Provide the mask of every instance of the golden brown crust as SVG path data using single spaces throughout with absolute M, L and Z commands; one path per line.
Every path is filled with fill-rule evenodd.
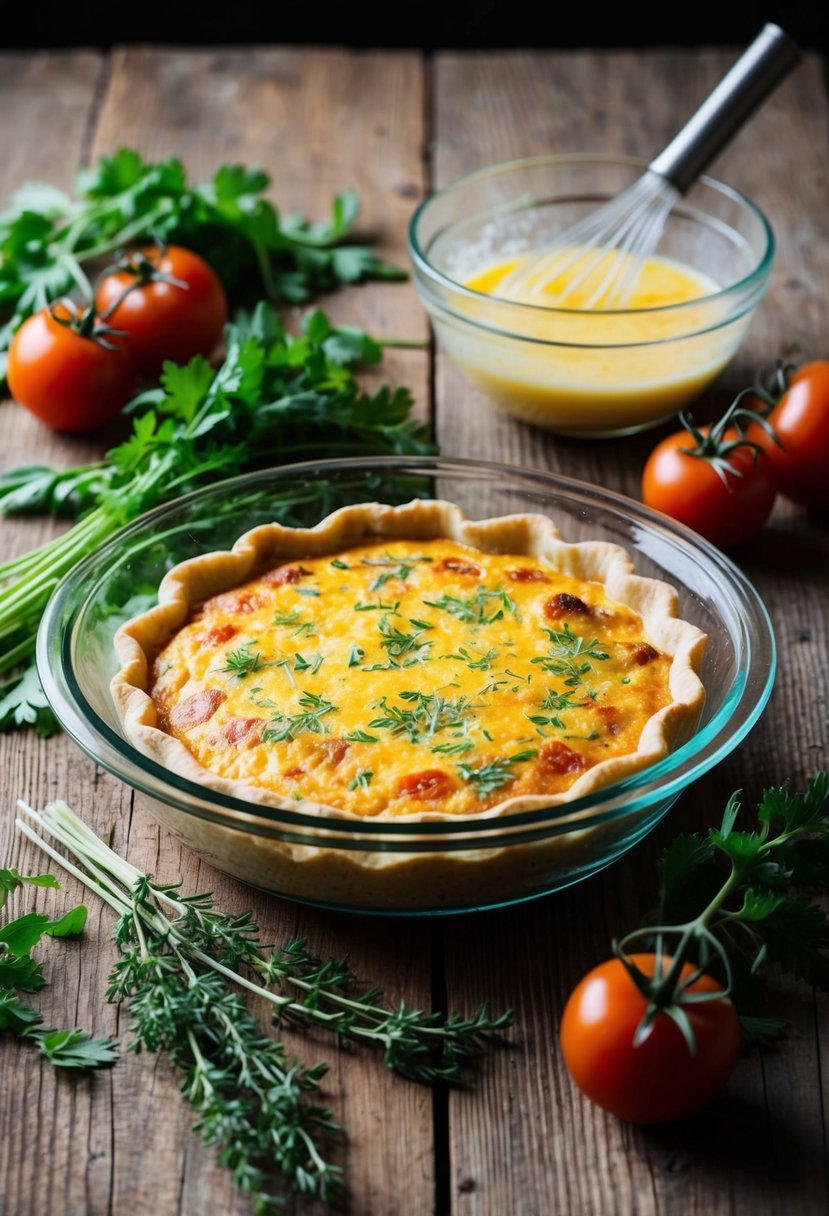
M 257 527 L 241 536 L 230 551 L 209 553 L 181 563 L 166 575 L 159 589 L 159 605 L 121 626 L 114 641 L 121 665 L 111 688 L 129 742 L 169 770 L 228 796 L 250 803 L 290 808 L 300 812 L 360 821 L 357 815 L 305 799 L 296 799 L 209 772 L 199 764 L 182 742 L 159 728 L 156 706 L 150 696 L 152 660 L 176 632 L 186 624 L 194 607 L 212 596 L 237 587 L 278 564 L 340 552 L 358 544 L 377 539 L 421 540 L 447 538 L 481 551 L 532 556 L 573 577 L 603 584 L 608 596 L 640 614 L 649 641 L 672 657 L 669 677 L 672 702 L 648 718 L 635 752 L 597 763 L 582 774 L 564 793 L 509 797 L 475 817 L 488 817 L 552 806 L 588 795 L 644 768 L 665 756 L 681 736 L 694 728 L 705 696 L 698 672 L 706 636 L 693 625 L 679 619 L 677 594 L 667 583 L 635 575 L 630 556 L 618 545 L 596 541 L 566 543 L 550 520 L 539 514 L 521 514 L 480 521 L 467 520 L 458 506 L 447 502 L 416 500 L 400 508 L 373 503 L 339 509 L 312 529 L 291 529 L 275 523 Z M 410 814 L 406 818 L 434 822 L 450 818 L 439 811 Z

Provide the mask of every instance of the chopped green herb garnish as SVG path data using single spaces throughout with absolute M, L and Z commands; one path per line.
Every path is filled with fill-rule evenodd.
M 400 699 L 413 704 L 413 709 L 388 705 L 386 696 L 377 703 L 384 715 L 369 721 L 369 727 L 388 730 L 395 734 L 407 734 L 411 742 L 417 743 L 430 739 L 438 732 L 446 729 L 462 727 L 478 707 L 467 697 L 445 698 L 436 693 L 426 694 L 415 691 L 404 691 L 399 694 Z
M 544 671 L 564 677 L 565 687 L 576 688 L 582 684 L 586 675 L 593 671 L 593 663 L 606 661 L 609 657 L 608 652 L 602 649 L 597 638 L 587 641 L 582 636 L 574 634 L 571 630 L 569 624 L 565 622 L 562 630 L 544 629 L 551 643 L 549 655 L 531 659 L 532 663 L 540 665 Z
M 270 665 L 265 662 L 260 651 L 252 652 L 251 643 L 247 643 L 233 651 L 227 653 L 225 666 L 219 669 L 221 673 L 227 673 L 240 679 L 265 667 Z
M 449 742 L 437 745 L 431 748 L 432 753 L 440 753 L 448 755 L 457 755 L 465 753 L 474 748 L 474 743 L 470 738 L 466 738 L 454 743 Z
M 440 657 L 458 660 L 466 663 L 470 670 L 490 670 L 492 665 L 498 658 L 500 653 L 498 649 L 491 648 L 477 658 L 472 654 L 465 647 L 461 647 L 457 653 L 446 654 Z
M 328 729 L 322 719 L 328 714 L 338 711 L 339 707 L 315 694 L 306 691 L 299 697 L 299 704 L 304 712 L 295 715 L 275 714 L 271 720 L 274 724 L 263 731 L 262 738 L 263 742 L 279 742 L 293 739 L 299 733 L 327 733 Z
M 535 715 L 526 715 L 529 721 L 540 727 L 551 726 L 556 729 L 561 730 L 566 729 L 566 725 L 562 719 L 557 715 L 544 716 L 546 715 L 533 714 Z
M 291 588 L 296 594 L 313 597 L 319 597 L 321 594 L 320 590 L 313 588 L 306 588 L 295 586 Z
M 517 606 L 507 593 L 500 588 L 488 589 L 480 585 L 472 597 L 465 599 L 447 594 L 443 595 L 438 601 L 424 601 L 427 605 L 449 613 L 464 622 L 476 625 L 490 624 L 503 618 L 508 611 L 518 620 Z M 499 605 L 494 612 L 488 613 L 488 607 L 494 603 Z
M 387 552 L 380 558 L 362 558 L 362 565 L 379 567 L 388 566 L 397 566 L 403 564 L 408 565 L 411 570 L 416 564 L 425 563 L 431 563 L 434 559 L 430 556 L 421 554 L 399 557 Z
M 398 609 L 400 605 L 400 600 L 393 603 L 381 601 L 374 603 L 365 603 L 359 602 L 354 605 L 354 611 L 362 612 L 367 611 L 382 611 L 390 613 L 393 615 L 399 615 Z
M 290 613 L 277 614 L 272 620 L 272 626 L 287 626 L 294 625 L 298 626 L 292 632 L 291 637 L 295 637 L 302 636 L 306 637 L 315 636 L 316 632 L 316 624 L 312 621 L 302 621 L 300 612 L 294 612 Z
M 374 774 L 372 770 L 360 769 L 352 780 L 347 785 L 348 790 L 352 791 L 358 788 L 364 789 L 368 789 Z
M 271 622 L 273 626 L 286 626 L 295 624 L 299 622 L 301 618 L 301 614 L 297 611 L 294 612 L 278 614 L 273 617 Z
M 351 668 L 359 665 L 365 655 L 365 651 L 361 648 L 356 646 L 351 646 L 349 653 L 348 666 Z
M 304 656 L 297 652 L 294 657 L 294 670 L 298 672 L 310 671 L 310 674 L 316 674 L 324 661 L 324 657 L 321 653 L 317 653 L 313 660 L 306 660 Z
M 378 736 L 372 735 L 361 729 L 359 729 L 351 733 L 344 735 L 345 741 L 350 742 L 375 743 L 379 741 Z
M 413 632 L 406 633 L 390 623 L 387 616 L 383 616 L 378 623 L 378 629 L 382 637 L 381 646 L 392 660 L 416 653 L 420 662 L 426 657 L 426 651 L 432 646 L 433 642 L 422 640 L 422 635 L 426 630 L 430 630 L 434 627 L 426 622 L 409 620 L 414 627 Z
M 511 769 L 512 765 L 533 759 L 537 754 L 536 749 L 526 749 L 504 758 L 499 758 L 486 764 L 474 765 L 459 762 L 457 769 L 462 779 L 472 785 L 477 795 L 482 798 L 516 779 L 518 775 Z
M 340 570 L 347 570 L 351 568 L 345 562 L 338 559 L 332 559 L 329 564 L 333 567 Z

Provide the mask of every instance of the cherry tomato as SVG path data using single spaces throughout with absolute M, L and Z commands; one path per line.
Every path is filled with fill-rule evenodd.
M 772 510 L 777 490 L 777 477 L 769 457 L 747 445 L 731 449 L 725 458 L 722 477 L 710 458 L 686 453 L 694 446 L 694 437 L 682 429 L 661 441 L 650 455 L 643 470 L 642 497 L 645 504 L 689 526 L 720 548 L 729 548 L 749 539 L 760 530 Z M 710 428 L 701 426 L 698 433 L 704 438 L 709 434 Z M 724 438 L 726 443 L 736 436 L 726 431 Z
M 134 378 L 132 355 L 116 336 L 103 334 L 98 338 L 82 315 L 64 303 L 59 303 L 30 316 L 15 333 L 9 351 L 7 377 L 11 395 L 51 428 L 66 432 L 82 433 L 97 429 L 115 417 L 131 395 Z
M 220 342 L 227 319 L 227 302 L 221 282 L 207 262 L 198 255 L 182 247 L 170 246 L 165 249 L 150 247 L 133 252 L 112 272 L 102 278 L 96 292 L 96 307 L 113 327 L 125 331 L 138 369 L 143 375 L 156 376 L 167 359 L 182 364 L 198 353 L 208 357 Z
M 792 376 L 788 388 L 767 418 L 784 447 L 778 447 L 760 426 L 751 427 L 748 437 L 765 448 L 777 474 L 780 492 L 786 497 L 810 510 L 829 510 L 829 359 L 804 364 Z
M 683 1118 L 702 1108 L 722 1090 L 736 1065 L 740 1050 L 739 1018 L 731 1001 L 723 997 L 682 1005 L 694 1031 L 697 1052 L 693 1056 L 680 1030 L 670 1017 L 663 1013 L 654 1019 L 643 1042 L 634 1047 L 633 1038 L 646 1009 L 646 1002 L 619 959 L 611 959 L 589 972 L 574 989 L 564 1010 L 560 1033 L 563 1056 L 574 1081 L 590 1099 L 619 1118 L 638 1123 L 660 1123 Z M 691 992 L 719 992 L 722 985 L 705 974 L 687 989 Z M 654 973 L 655 955 L 635 954 L 630 957 L 646 976 Z M 682 979 L 694 971 L 693 964 L 687 963 L 682 967 Z

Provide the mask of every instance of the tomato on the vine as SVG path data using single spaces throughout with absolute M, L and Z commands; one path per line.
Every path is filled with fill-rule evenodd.
M 720 548 L 728 548 L 749 539 L 759 531 L 771 512 L 777 492 L 777 477 L 769 455 L 752 444 L 741 440 L 734 430 L 717 431 L 715 427 L 700 427 L 692 432 L 681 430 L 662 440 L 651 453 L 644 467 L 642 479 L 642 498 L 645 504 L 689 526 Z
M 132 252 L 101 278 L 95 294 L 97 311 L 114 327 L 125 332 L 139 371 L 148 376 L 156 376 L 167 359 L 182 364 L 198 353 L 208 357 L 220 342 L 227 319 L 227 301 L 221 281 L 206 261 L 194 252 L 179 246 L 160 247 L 150 246 Z
M 132 355 L 118 336 L 99 324 L 91 311 L 79 310 L 68 302 L 59 302 L 30 316 L 14 334 L 9 348 L 7 377 L 11 395 L 46 424 L 59 431 L 81 433 L 97 429 L 113 419 L 130 397 L 135 379 Z
M 748 429 L 747 437 L 764 448 L 777 475 L 780 493 L 793 501 L 811 510 L 829 510 L 829 360 L 818 360 L 803 365 L 794 372 L 778 401 L 765 418 L 776 434 L 779 444 L 758 424 Z
M 660 1123 L 682 1118 L 697 1112 L 723 1089 L 735 1066 L 740 1052 L 739 1019 L 730 998 L 715 995 L 723 989 L 715 979 L 704 974 L 687 987 L 687 993 L 713 993 L 711 998 L 681 1005 L 693 1031 L 696 1049 L 693 1055 L 680 1029 L 667 1013 L 658 1013 L 635 1046 L 634 1037 L 647 1009 L 647 1000 L 634 983 L 621 959 L 615 958 L 599 965 L 586 975 L 572 992 L 563 1014 L 560 1033 L 563 1056 L 574 1081 L 590 1099 L 619 1118 L 638 1123 Z M 654 976 L 656 955 L 644 953 L 630 955 L 630 961 L 647 976 Z M 695 971 L 694 965 L 687 961 L 680 972 L 680 983 Z M 663 967 L 669 968 L 672 960 L 665 957 Z

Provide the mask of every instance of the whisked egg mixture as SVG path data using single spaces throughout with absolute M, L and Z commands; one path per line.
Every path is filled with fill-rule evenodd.
M 722 324 L 722 305 L 709 297 L 721 289 L 711 278 L 679 262 L 655 255 L 644 260 L 633 291 L 623 311 L 602 311 L 593 299 L 597 280 L 625 267 L 614 265 L 627 255 L 609 251 L 595 273 L 580 282 L 584 259 L 562 258 L 570 264 L 536 290 L 531 283 L 532 262 L 543 255 L 534 252 L 489 264 L 465 275 L 463 285 L 488 299 L 467 298 L 463 309 L 470 319 L 491 329 L 485 343 L 460 326 L 439 329 L 451 356 L 482 389 L 511 413 L 539 425 L 577 434 L 599 434 L 638 429 L 673 414 L 707 385 L 730 358 L 748 322 Z M 518 269 L 521 288 L 504 303 L 499 300 L 501 284 Z M 516 325 L 516 304 L 525 306 Z

